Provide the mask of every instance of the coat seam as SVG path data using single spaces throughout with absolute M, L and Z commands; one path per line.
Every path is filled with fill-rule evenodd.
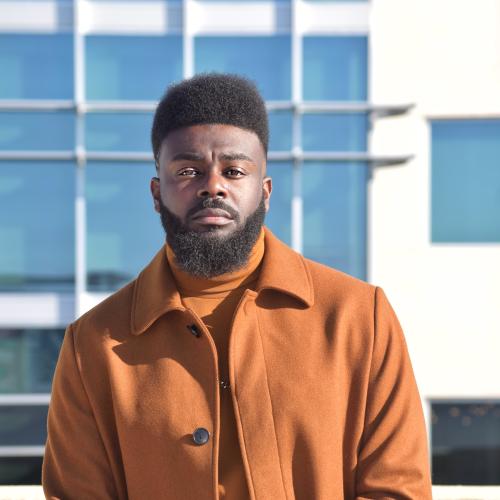
M 264 360 L 266 383 L 271 407 L 271 411 L 273 423 L 274 433 L 280 468 L 282 484 L 283 489 L 286 499 L 288 499 L 287 491 L 285 486 L 282 461 L 278 442 L 277 438 L 276 427 L 275 414 L 269 384 L 268 371 L 266 358 L 264 348 L 262 337 L 260 322 L 257 310 L 256 312 L 256 318 L 263 359 Z

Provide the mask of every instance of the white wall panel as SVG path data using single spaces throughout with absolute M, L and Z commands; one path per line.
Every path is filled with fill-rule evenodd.
M 170 33 L 180 33 L 182 29 L 182 4 L 178 2 L 168 2 L 160 0 L 130 1 L 101 1 L 81 0 L 81 29 L 83 33 L 106 34 L 164 35 Z
M 2 0 L 0 3 L 0 32 L 31 33 L 51 33 L 61 31 L 68 31 L 72 29 L 72 1 L 62 2 L 40 0 L 36 1 Z
M 52 294 L 25 294 L 21 293 L 11 294 L 0 294 L 0 328 L 3 327 L 64 327 L 74 319 L 74 300 L 73 296 Z
M 270 1 L 249 2 L 203 1 L 191 1 L 190 28 L 194 34 L 267 35 L 271 35 L 278 32 L 289 31 L 290 25 L 289 5 Z
M 300 22 L 300 31 L 304 34 L 366 34 L 369 29 L 370 6 L 368 2 L 323 2 L 314 1 L 310 2 L 301 0 L 297 2 L 298 15 Z

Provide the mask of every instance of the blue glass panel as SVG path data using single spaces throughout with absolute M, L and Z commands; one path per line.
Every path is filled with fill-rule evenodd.
M 433 403 L 431 416 L 432 430 L 432 461 L 433 483 L 443 485 L 500 485 L 500 404 L 496 402 L 481 402 L 459 403 L 452 402 L 442 403 Z
M 88 150 L 95 151 L 151 151 L 150 135 L 153 113 L 148 113 L 129 112 L 125 113 L 96 113 L 88 114 L 85 119 L 85 124 L 86 146 Z
M 266 216 L 265 224 L 279 238 L 287 244 L 291 245 L 291 209 L 292 187 L 292 165 L 284 162 L 267 163 L 267 175 L 271 177 L 273 182 L 273 187 L 270 202 L 270 208 Z
M 368 122 L 366 114 L 354 113 L 348 113 L 344 114 L 305 114 L 302 119 L 302 133 L 303 147 L 304 151 L 332 151 L 355 152 L 366 151 L 367 147 L 367 128 Z
M 365 163 L 305 163 L 302 172 L 302 185 L 304 222 L 303 247 L 305 256 L 314 260 L 336 268 L 362 279 L 366 279 L 366 189 L 368 168 Z
M 64 111 L 62 112 L 0 112 L 0 150 L 74 150 L 75 126 L 75 122 L 74 113 L 70 111 Z
M 290 37 L 283 35 L 275 36 L 243 36 L 239 37 L 219 36 L 196 37 L 195 42 L 195 72 L 208 72 L 213 71 L 235 73 L 241 74 L 255 81 L 264 98 L 268 100 L 289 100 L 291 96 L 291 83 L 290 56 L 291 46 Z
M 64 334 L 64 329 L 0 329 L 0 393 L 50 393 L 53 374 Z
M 71 34 L 29 34 L 0 34 L 0 66 L 1 70 L 0 87 L 0 98 L 9 99 L 71 99 L 73 95 L 73 38 Z
M 303 44 L 303 95 L 306 100 L 366 101 L 367 97 L 367 38 L 363 36 L 316 36 L 314 37 L 304 37 Z
M 41 472 L 43 457 L 0 457 L 0 485 L 41 485 Z
M 285 110 L 280 110 L 278 111 L 272 111 L 268 113 L 269 119 L 270 138 L 269 147 L 269 151 L 290 151 L 292 147 L 292 120 L 293 116 L 291 111 Z
M 74 164 L 69 162 L 0 162 L 0 291 L 71 291 L 74 283 L 74 201 L 75 197 Z
M 110 291 L 118 288 L 134 278 L 137 274 L 151 259 L 164 243 L 165 237 L 158 215 L 154 210 L 149 188 L 150 180 L 155 174 L 154 163 L 104 163 L 92 162 L 87 165 L 86 182 L 87 208 L 87 238 L 88 290 L 93 291 Z
M 445 120 L 432 122 L 432 242 L 500 242 L 500 120 Z
M 31 446 L 44 445 L 46 440 L 46 423 L 48 407 L 45 405 L 28 406 L 24 405 L 16 406 L 0 406 L 0 446 L 12 446 L 16 445 Z
M 159 100 L 169 84 L 182 78 L 182 36 L 101 36 L 93 35 L 86 37 L 86 95 L 88 100 Z

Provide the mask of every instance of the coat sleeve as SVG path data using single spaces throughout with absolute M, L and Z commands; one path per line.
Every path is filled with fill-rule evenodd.
M 366 405 L 365 426 L 359 455 L 356 485 L 357 500 L 379 499 L 418 500 L 432 500 L 427 438 L 421 403 L 403 334 L 395 314 L 381 289 L 377 288 L 375 292 L 373 348 Z
M 52 385 L 52 393 L 48 416 L 48 434 L 42 471 L 42 483 L 46 499 L 83 499 L 104 500 L 119 498 L 114 485 L 113 477 L 108 458 L 82 380 L 75 351 L 73 329 L 69 325 L 64 338 Z

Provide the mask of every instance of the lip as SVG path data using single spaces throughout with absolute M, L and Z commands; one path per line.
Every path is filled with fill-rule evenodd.
M 222 209 L 215 208 L 213 209 L 207 208 L 199 211 L 195 213 L 192 217 L 193 222 L 204 225 L 224 225 L 228 224 L 233 220 L 229 213 Z

